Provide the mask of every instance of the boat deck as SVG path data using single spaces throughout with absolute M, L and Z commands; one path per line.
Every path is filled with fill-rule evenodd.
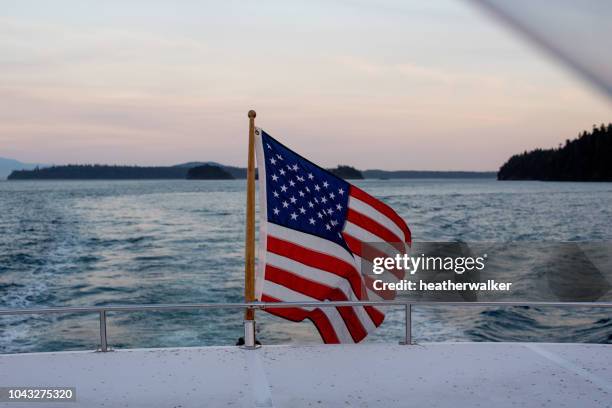
M 612 345 L 517 343 L 430 343 L 411 346 L 376 344 L 326 346 L 266 346 L 254 351 L 231 347 L 120 350 L 106 353 L 92 352 L 66 352 L 0 355 L 0 386 L 76 387 L 76 402 L 0 403 L 0 406 L 32 407 L 182 407 L 410 407 L 612 407 Z

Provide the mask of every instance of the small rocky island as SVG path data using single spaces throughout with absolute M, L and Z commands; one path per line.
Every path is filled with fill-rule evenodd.
M 335 175 L 343 179 L 364 179 L 364 178 L 361 172 L 355 168 L 351 166 L 343 165 L 339 165 L 335 168 L 327 169 Z
M 553 181 L 612 181 L 612 123 L 593 128 L 591 132 L 584 132 L 573 140 L 566 140 L 565 145 L 561 145 L 555 149 L 539 149 L 512 156 L 500 169 L 497 176 L 499 180 L 530 180 Z
M 234 178 L 231 174 L 220 167 L 214 165 L 207 164 L 191 168 L 188 170 L 186 178 L 192 180 L 229 180 Z

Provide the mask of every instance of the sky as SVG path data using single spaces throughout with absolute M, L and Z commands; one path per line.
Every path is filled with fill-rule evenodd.
M 256 124 L 297 152 L 322 165 L 350 164 L 362 169 L 495 170 L 512 154 L 538 147 L 554 147 L 595 124 L 612 121 L 611 100 L 470 3 L 462 1 L 265 1 L 114 1 L 58 0 L 53 2 L 0 0 L 0 155 L 25 162 L 169 165 L 190 161 L 210 161 L 245 166 L 249 108 L 257 111 Z

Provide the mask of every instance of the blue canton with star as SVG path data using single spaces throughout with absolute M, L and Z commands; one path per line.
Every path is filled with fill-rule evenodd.
M 346 219 L 349 190 L 350 186 L 347 182 L 314 164 L 287 148 L 262 130 L 257 129 L 261 134 L 265 161 L 267 197 L 267 213 L 268 221 L 282 226 L 318 236 L 347 247 L 341 234 Z

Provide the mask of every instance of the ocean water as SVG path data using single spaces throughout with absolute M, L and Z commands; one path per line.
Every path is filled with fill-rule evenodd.
M 240 302 L 243 294 L 244 181 L 169 181 L 82 181 L 0 182 L 0 308 L 203 302 Z M 409 224 L 415 241 L 529 242 L 586 241 L 612 242 L 612 183 L 499 182 L 494 180 L 364 180 L 356 184 L 390 204 Z M 415 341 L 511 341 L 612 342 L 612 310 L 520 307 L 416 307 L 412 316 Z M 238 309 L 196 312 L 118 312 L 109 314 L 108 341 L 114 348 L 219 345 L 233 345 L 242 332 L 242 314 Z M 0 317 L 0 352 L 22 352 L 91 349 L 98 345 L 98 316 L 94 314 Z M 258 336 L 264 344 L 320 342 L 318 335 L 309 322 L 297 325 L 258 311 Z M 368 341 L 398 342 L 403 332 L 403 311 L 389 308 L 385 323 Z M 527 279 L 539 279 L 528 274 Z

